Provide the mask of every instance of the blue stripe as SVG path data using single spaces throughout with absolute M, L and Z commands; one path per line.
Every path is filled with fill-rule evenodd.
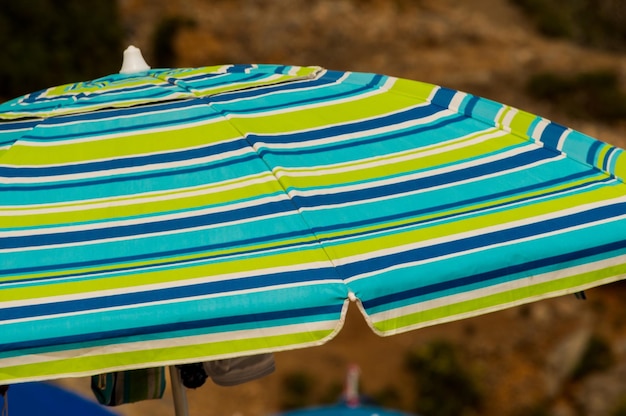
M 139 132 L 143 129 L 164 128 L 170 126 L 178 126 L 204 120 L 212 119 L 212 116 L 218 117 L 218 115 L 205 112 L 198 114 L 194 113 L 186 115 L 180 111 L 175 117 L 167 118 L 165 116 L 148 118 L 148 115 L 142 116 L 142 123 L 111 123 L 111 127 L 106 127 L 105 123 L 100 124 L 96 131 L 89 130 L 81 132 L 73 131 L 61 134 L 56 134 L 52 131 L 46 131 L 45 136 L 41 136 L 28 133 L 22 136 L 25 139 L 41 141 L 46 141 L 70 139 L 77 139 L 83 137 L 96 135 L 103 135 L 116 133 Z M 211 111 L 209 107 L 204 107 L 207 111 Z M 46 119 L 46 123 L 50 120 L 54 120 L 54 118 Z M 146 122 L 146 120 L 156 120 L 151 122 Z M 63 127 L 58 129 L 64 131 Z M 93 112 L 93 114 L 98 114 L 98 112 Z
M 69 335 L 58 337 L 6 343 L 0 343 L 0 352 L 17 351 L 29 348 L 43 348 L 53 345 L 58 352 L 60 346 L 77 343 L 82 344 L 78 347 L 84 347 L 83 343 L 103 341 L 102 345 L 114 345 L 116 339 L 125 338 L 120 342 L 128 342 L 152 334 L 157 334 L 159 339 L 164 338 L 168 333 L 189 330 L 252 323 L 257 323 L 262 327 L 272 327 L 271 322 L 288 318 L 309 317 L 341 313 L 342 304 L 316 307 L 300 308 L 290 308 L 286 310 L 237 315 L 199 320 L 172 323 L 140 327 L 134 327 L 109 331 L 104 328 L 94 328 L 100 331 L 91 333 L 75 335 Z
M 386 305 L 396 302 L 403 301 L 447 290 L 460 288 L 466 286 L 478 283 L 484 283 L 504 277 L 539 269 L 548 266 L 560 265 L 573 260 L 579 260 L 601 254 L 606 255 L 617 250 L 622 250 L 626 248 L 626 240 L 622 240 L 606 244 L 557 255 L 539 259 L 520 264 L 512 264 L 505 267 L 459 278 L 403 291 L 367 300 L 362 301 L 363 306 L 368 309 Z
M 463 101 L 464 105 L 462 109 L 462 114 L 466 115 L 471 117 L 472 114 L 475 110 L 475 108 L 479 100 L 480 99 L 476 96 L 472 95 L 469 97 L 470 98 Z
M 358 201 L 393 195 L 398 195 L 417 190 L 421 190 L 483 176 L 526 165 L 556 157 L 559 155 L 540 149 L 520 154 L 507 158 L 459 170 L 432 176 L 404 181 L 391 184 L 364 189 L 344 192 L 337 194 L 326 194 L 310 196 L 295 195 L 291 198 L 298 207 L 311 207 L 333 205 Z
M 231 279 L 223 281 L 210 282 L 180 287 L 122 294 L 103 297 L 57 302 L 50 304 L 38 304 L 6 308 L 2 308 L 2 320 L 7 320 L 85 311 L 113 307 L 136 305 L 145 303 L 181 299 L 188 297 L 208 295 L 232 291 L 247 290 L 296 283 L 304 283 L 317 280 L 336 280 L 337 276 L 333 268 L 318 268 L 311 270 L 294 270 L 287 272 L 260 275 L 237 279 Z M 106 285 L 105 279 L 102 285 Z
M 90 229 L 72 232 L 54 233 L 38 235 L 31 235 L 12 237 L 7 237 L 0 239 L 0 249 L 10 249 L 93 241 L 104 239 L 134 236 L 172 231 L 217 224 L 226 222 L 253 218 L 265 215 L 289 212 L 293 212 L 293 205 L 288 201 L 277 201 L 259 205 L 221 212 L 183 218 L 121 226 L 117 226 L 101 229 Z
M 591 165 L 594 166 L 596 165 L 596 155 L 598 151 L 602 145 L 602 143 L 598 141 L 593 141 L 589 147 L 586 157 L 586 162 Z
M 584 178 L 595 171 L 590 170 L 509 191 L 505 191 L 441 205 L 430 206 L 420 209 L 408 211 L 393 215 L 381 216 L 329 225 L 312 227 L 312 233 L 319 234 L 341 230 L 357 229 L 349 233 L 342 233 L 340 237 L 328 238 L 320 238 L 319 241 L 330 243 L 337 239 L 367 235 L 369 231 L 364 232 L 359 229 L 375 224 L 382 224 L 406 218 L 416 218 L 422 215 L 443 212 L 445 213 L 435 218 L 429 218 L 427 222 L 454 217 L 459 214 L 445 214 L 446 209 L 474 204 L 506 197 L 560 184 Z M 62 270 L 98 266 L 104 264 L 118 264 L 157 258 L 163 259 L 175 256 L 197 253 L 210 252 L 230 247 L 242 247 L 268 241 L 266 236 L 238 241 L 230 241 L 219 244 L 201 245 L 192 248 L 164 251 L 155 251 L 151 254 L 146 254 L 102 259 L 90 261 L 60 264 L 55 264 L 55 269 Z M 21 268 L 7 268 L 0 270 L 0 276 L 7 276 L 31 273 L 36 273 L 49 270 L 51 266 L 44 266 Z M 308 231 L 296 231 L 285 233 L 271 233 L 272 241 L 276 241 L 309 235 Z M 217 258 L 213 256 L 204 256 L 186 261 L 175 260 L 175 261 L 159 263 L 160 266 L 177 265 L 181 266 L 190 261 L 195 262 Z M 590 183 L 585 183 L 541 195 L 539 198 L 552 195 L 556 195 L 577 189 L 587 187 Z M 538 198 L 533 196 L 488 206 L 486 209 L 493 209 Z M 140 270 L 141 267 L 131 266 L 107 270 L 112 273 L 130 270 Z M 76 276 L 86 276 L 90 273 L 79 272 L 59 275 L 50 278 L 60 278 Z M 239 255 L 258 253 L 257 249 L 247 250 L 242 248 L 235 253 Z M 387 226 L 376 231 L 391 231 L 405 226 Z M 463 211 L 463 215 L 479 212 L 486 208 L 480 208 Z M 279 249 L 290 247 L 291 243 L 277 245 L 272 247 Z M 593 182 L 599 184 L 610 180 L 610 178 Z M 425 221 L 417 221 L 411 225 L 418 225 Z M 37 278 L 31 280 L 42 281 L 45 279 Z M 151 268 L 152 264 L 144 267 Z M 24 278 L 24 282 L 30 281 Z M 93 273 L 102 273 L 98 271 Z
M 270 143 L 297 143 L 326 138 L 333 137 L 345 134 L 356 133 L 384 127 L 428 117 L 442 110 L 436 106 L 428 105 L 414 108 L 393 114 L 368 120 L 342 124 L 340 125 L 296 133 L 289 133 L 278 135 L 261 135 L 251 134 L 247 136 L 248 140 L 255 145 L 259 142 Z M 419 126 L 413 129 L 404 130 L 397 134 L 404 135 L 440 128 L 453 121 L 462 121 L 465 119 L 460 116 L 439 119 L 431 125 L 425 125 Z M 347 145 L 352 145 L 353 141 L 349 141 Z M 298 149 L 299 152 L 307 149 Z
M 353 86 L 349 84 L 352 88 L 329 94 L 323 90 L 317 91 L 325 93 L 321 95 L 315 95 L 311 93 L 298 95 L 294 91 L 288 96 L 289 100 L 279 101 L 275 100 L 273 101 L 260 99 L 244 101 L 236 104 L 231 103 L 227 103 L 228 107 L 221 110 L 216 106 L 223 97 L 220 95 L 205 97 L 204 99 L 208 104 L 212 104 L 214 109 L 221 114 L 240 114 L 270 111 L 285 108 L 295 107 L 301 105 L 308 105 L 329 102 L 361 94 L 371 90 L 375 87 L 370 85 L 362 86 Z M 232 99 L 239 98 L 244 98 L 248 96 L 255 97 L 261 92 L 255 90 L 248 92 L 249 91 L 235 93 L 230 97 L 224 97 Z M 294 85 L 279 85 L 275 89 L 295 90 Z M 306 84 L 301 87 L 306 89 L 311 84 Z M 258 105 L 263 103 L 269 103 L 266 105 Z
M 258 160 L 257 154 L 247 154 L 227 160 L 219 162 L 214 162 L 209 165 L 204 164 L 196 167 L 182 168 L 174 170 L 169 169 L 156 171 L 147 173 L 139 173 L 132 175 L 128 175 L 95 179 L 86 179 L 73 181 L 43 184 L 0 185 L 0 191 L 4 192 L 13 191 L 31 192 L 34 191 L 44 191 L 56 189 L 78 188 L 87 186 L 120 184 L 126 182 L 131 182 L 155 178 L 184 175 L 198 172 L 209 171 L 226 167 L 234 167 L 251 161 Z M 48 200 L 45 202 L 53 202 L 51 196 L 47 194 Z M 122 195 L 118 187 L 116 195 Z M 144 188 L 145 193 L 150 190 Z M 186 185 L 193 186 L 188 183 Z
M 45 272 L 53 269 L 58 271 L 69 270 L 105 265 L 113 265 L 152 259 L 164 259 L 182 255 L 190 255 L 196 253 L 206 253 L 225 248 L 231 248 L 241 246 L 241 250 L 230 253 L 235 256 L 259 255 L 265 251 L 256 248 L 248 249 L 242 246 L 249 245 L 268 240 L 265 236 L 254 239 L 246 239 L 244 243 L 235 241 L 230 241 L 218 244 L 206 245 L 198 245 L 191 248 L 161 251 L 153 251 L 148 254 L 144 254 L 120 257 L 108 257 L 104 259 L 67 263 L 59 263 L 52 265 L 41 265 L 22 268 L 7 268 L 0 269 L 0 276 L 14 276 L 22 274 Z M 170 266 L 183 267 L 188 264 L 209 261 L 222 258 L 224 255 L 206 255 L 184 260 L 177 259 L 169 261 L 161 261 L 140 266 L 135 265 L 112 268 L 107 267 L 105 272 L 113 275 L 120 272 L 132 271 L 136 272 L 157 267 L 166 267 Z M 68 272 L 51 276 L 32 278 L 19 278 L 20 283 L 29 283 L 77 277 L 87 278 L 93 275 L 102 276 L 103 270 L 96 270 L 89 272 Z M 273 241 L 282 241 L 290 238 L 310 235 L 305 232 L 295 232 L 275 233 L 271 234 Z M 285 243 L 272 245 L 271 250 L 278 251 L 294 247 L 294 243 L 289 242 Z M 318 247 L 318 241 L 312 242 L 298 242 L 298 250 Z M 14 281 L 8 280 L 0 283 L 0 288 L 4 285 L 13 285 Z
M 259 153 L 263 156 L 270 154 L 273 155 L 289 156 L 312 155 L 318 153 L 327 159 L 334 156 L 340 150 L 347 150 L 351 160 L 354 160 L 355 151 L 360 146 L 376 143 L 381 143 L 395 139 L 405 139 L 404 144 L 406 149 L 413 149 L 422 145 L 427 145 L 426 140 L 422 141 L 422 137 L 414 137 L 420 134 L 433 131 L 439 135 L 435 139 L 439 139 L 446 134 L 456 135 L 456 131 L 441 131 L 443 127 L 452 126 L 456 126 L 467 121 L 460 116 L 449 116 L 440 119 L 435 123 L 414 128 L 371 136 L 365 136 L 360 139 L 353 139 L 336 143 L 326 144 L 321 146 L 291 149 L 274 149 L 260 148 Z M 370 148 L 368 150 L 377 152 L 372 155 L 380 156 L 380 149 L 376 148 Z M 397 148 L 389 149 L 397 152 L 403 150 Z M 309 164 L 313 164 L 313 160 L 309 159 Z M 361 157 L 367 156 L 362 153 Z
M 227 73 L 235 74 L 240 74 L 240 77 L 228 76 L 224 76 L 226 73 L 215 74 L 216 76 L 210 78 L 205 75 L 200 75 L 196 77 L 182 78 L 173 77 L 171 76 L 166 78 L 168 82 L 172 83 L 174 85 L 181 85 L 186 88 L 185 83 L 191 81 L 191 82 L 201 80 L 203 79 L 210 82 L 203 84 L 202 89 L 214 88 L 222 86 L 227 86 L 239 83 L 243 83 L 252 82 L 266 78 L 270 74 L 266 73 L 248 72 L 248 73 L 241 71 L 227 71 Z M 199 89 L 198 87 L 193 89 Z
M 466 238 L 462 240 L 456 240 L 431 246 L 418 248 L 386 256 L 373 258 L 349 264 L 337 266 L 342 276 L 347 278 L 365 273 L 380 270 L 397 265 L 434 258 L 487 246 L 534 236 L 541 234 L 564 229 L 569 227 L 586 224 L 596 221 L 623 215 L 626 210 L 626 202 L 593 209 L 572 214 L 566 217 L 561 217 L 535 223 Z
M 305 82 L 296 82 L 282 83 L 270 85 L 264 85 L 248 89 L 225 92 L 208 97 L 206 97 L 207 101 L 216 103 L 233 100 L 243 99 L 276 92 L 293 91 L 294 93 L 302 89 L 309 89 L 312 87 L 321 87 L 332 84 L 338 80 L 342 75 L 342 73 L 332 73 L 318 79 L 312 80 L 308 80 Z M 233 83 L 230 79 L 223 84 L 227 85 Z M 306 100 L 299 100 L 302 102 L 309 102 Z M 359 87 L 359 90 L 364 89 Z
M 478 197 L 466 199 L 460 199 L 454 202 L 439 205 L 435 205 L 415 210 L 404 210 L 400 213 L 392 215 L 380 216 L 357 221 L 343 221 L 339 224 L 332 224 L 325 226 L 312 227 L 312 232 L 316 234 L 341 230 L 358 229 L 375 224 L 384 224 L 408 218 L 418 218 L 424 215 L 429 215 L 429 219 L 410 223 L 413 225 L 452 218 L 462 215 L 473 214 L 486 210 L 493 210 L 516 204 L 570 192 L 577 189 L 585 188 L 591 184 L 588 182 L 538 195 L 528 196 L 504 202 L 491 204 L 487 207 L 481 207 L 453 213 L 446 212 L 451 209 L 459 209 L 464 206 L 479 204 L 483 202 L 491 201 L 523 194 L 548 187 L 555 186 L 575 180 L 584 178 L 597 171 L 590 170 L 565 177 L 514 189 L 485 195 Z M 319 238 L 320 241 L 329 242 L 347 237 L 353 237 L 361 235 L 368 235 L 371 231 L 359 231 L 350 233 L 342 233 L 339 237 L 329 238 Z M 377 232 L 384 231 L 389 231 L 407 226 L 406 225 L 377 228 Z M 598 184 L 611 181 L 610 177 L 592 182 Z M 438 216 L 433 214 L 441 212 Z
M 550 122 L 545 128 L 542 133 L 541 137 L 541 141 L 549 148 L 553 150 L 557 149 L 558 143 L 561 135 L 565 132 L 566 128 L 560 125 Z
M 443 108 L 449 108 L 451 102 L 455 95 L 456 95 L 457 91 L 444 87 L 439 87 L 435 93 L 431 101 L 433 105 L 439 106 Z
M 35 127 L 43 121 L 42 119 L 34 119 L 36 120 L 29 119 L 25 120 L 19 119 L 21 120 L 14 120 L 10 121 L 0 120 L 0 134 L 10 130 L 22 130 L 26 131 Z
M 249 144 L 243 139 L 240 139 L 194 149 L 158 154 L 143 156 L 138 156 L 126 158 L 60 166 L 28 167 L 24 168 L 16 167 L 0 167 L 0 176 L 13 178 L 24 177 L 37 177 L 41 178 L 47 176 L 75 174 L 102 171 L 164 163 L 176 162 L 208 157 L 245 148 L 249 148 Z
M 74 108 L 79 109 L 82 107 L 93 105 L 99 103 L 110 103 L 110 99 L 105 96 L 113 94 L 119 95 L 121 92 L 103 92 L 95 94 L 75 93 L 47 98 L 36 97 L 28 107 L 28 113 L 34 116 L 41 112 L 52 111 L 62 108 Z M 134 95 L 117 97 L 117 102 L 123 102 L 127 100 L 137 100 L 135 99 L 147 100 L 158 99 L 165 96 L 166 97 L 173 94 L 166 88 L 157 89 L 152 87 L 149 94 L 147 91 L 140 95 Z M 25 111 L 18 106 L 14 106 L 16 107 L 2 112 L 9 113 L 21 113 Z M 148 87 L 141 87 L 142 90 Z
M 119 117 L 126 117 L 139 114 L 140 118 L 136 119 L 139 122 L 146 118 L 163 116 L 156 113 L 194 108 L 194 107 L 205 108 L 205 104 L 201 101 L 195 98 L 188 99 L 160 102 L 129 107 L 113 108 L 108 108 L 77 114 L 61 115 L 46 119 L 46 125 L 52 126 L 74 122 L 97 121 L 117 120 L 119 122 Z

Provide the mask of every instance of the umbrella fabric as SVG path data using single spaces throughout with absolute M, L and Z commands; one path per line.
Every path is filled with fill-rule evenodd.
M 375 74 L 330 71 L 321 68 L 262 65 L 239 65 L 190 69 L 156 70 L 52 88 L 0 105 L 0 361 L 0 381 L 8 383 L 264 353 L 321 344 L 339 331 L 348 301 L 358 299 L 376 333 L 389 335 L 581 290 L 622 279 L 626 268 L 626 164 L 623 151 L 537 116 L 469 94 L 429 84 Z

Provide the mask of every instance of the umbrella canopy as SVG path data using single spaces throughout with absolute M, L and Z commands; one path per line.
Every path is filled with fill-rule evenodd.
M 0 104 L 0 383 L 94 374 L 106 371 L 217 359 L 322 344 L 340 329 L 348 302 L 356 299 L 376 333 L 389 335 L 581 290 L 622 279 L 626 270 L 626 161 L 623 151 L 537 116 L 469 94 L 429 84 L 377 74 L 341 72 L 319 68 L 270 65 L 231 65 L 188 69 L 146 69 L 40 91 Z

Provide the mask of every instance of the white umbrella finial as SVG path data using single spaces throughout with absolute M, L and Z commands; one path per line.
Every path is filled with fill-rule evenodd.
M 140 49 L 132 45 L 124 51 L 123 58 L 123 62 L 122 66 L 120 70 L 120 74 L 129 74 L 146 71 L 151 68 L 146 62 L 143 57 Z

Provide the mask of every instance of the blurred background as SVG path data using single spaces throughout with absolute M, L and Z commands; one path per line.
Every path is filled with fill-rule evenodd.
M 129 44 L 137 45 L 152 68 L 216 65 L 230 63 L 273 63 L 322 66 L 332 69 L 383 73 L 433 83 L 487 97 L 543 116 L 620 147 L 626 147 L 626 1 L 620 0 L 477 0 L 463 2 L 446 0 L 145 0 L 0 0 L 0 101 L 54 85 L 95 78 L 120 71 L 122 52 Z M 220 387 L 209 382 L 188 393 L 191 415 L 264 416 L 292 408 L 336 402 L 341 394 L 346 369 L 353 363 L 361 367 L 361 392 L 380 405 L 428 416 L 478 415 L 531 416 L 626 415 L 626 284 L 615 284 L 588 291 L 586 301 L 564 297 L 383 339 L 374 335 L 354 306 L 348 314 L 345 326 L 336 338 L 324 346 L 276 354 L 277 371 L 266 378 L 235 387 Z M 173 415 L 172 398 L 168 391 L 163 399 L 115 408 L 121 415 Z M 57 382 L 90 398 L 88 378 Z

